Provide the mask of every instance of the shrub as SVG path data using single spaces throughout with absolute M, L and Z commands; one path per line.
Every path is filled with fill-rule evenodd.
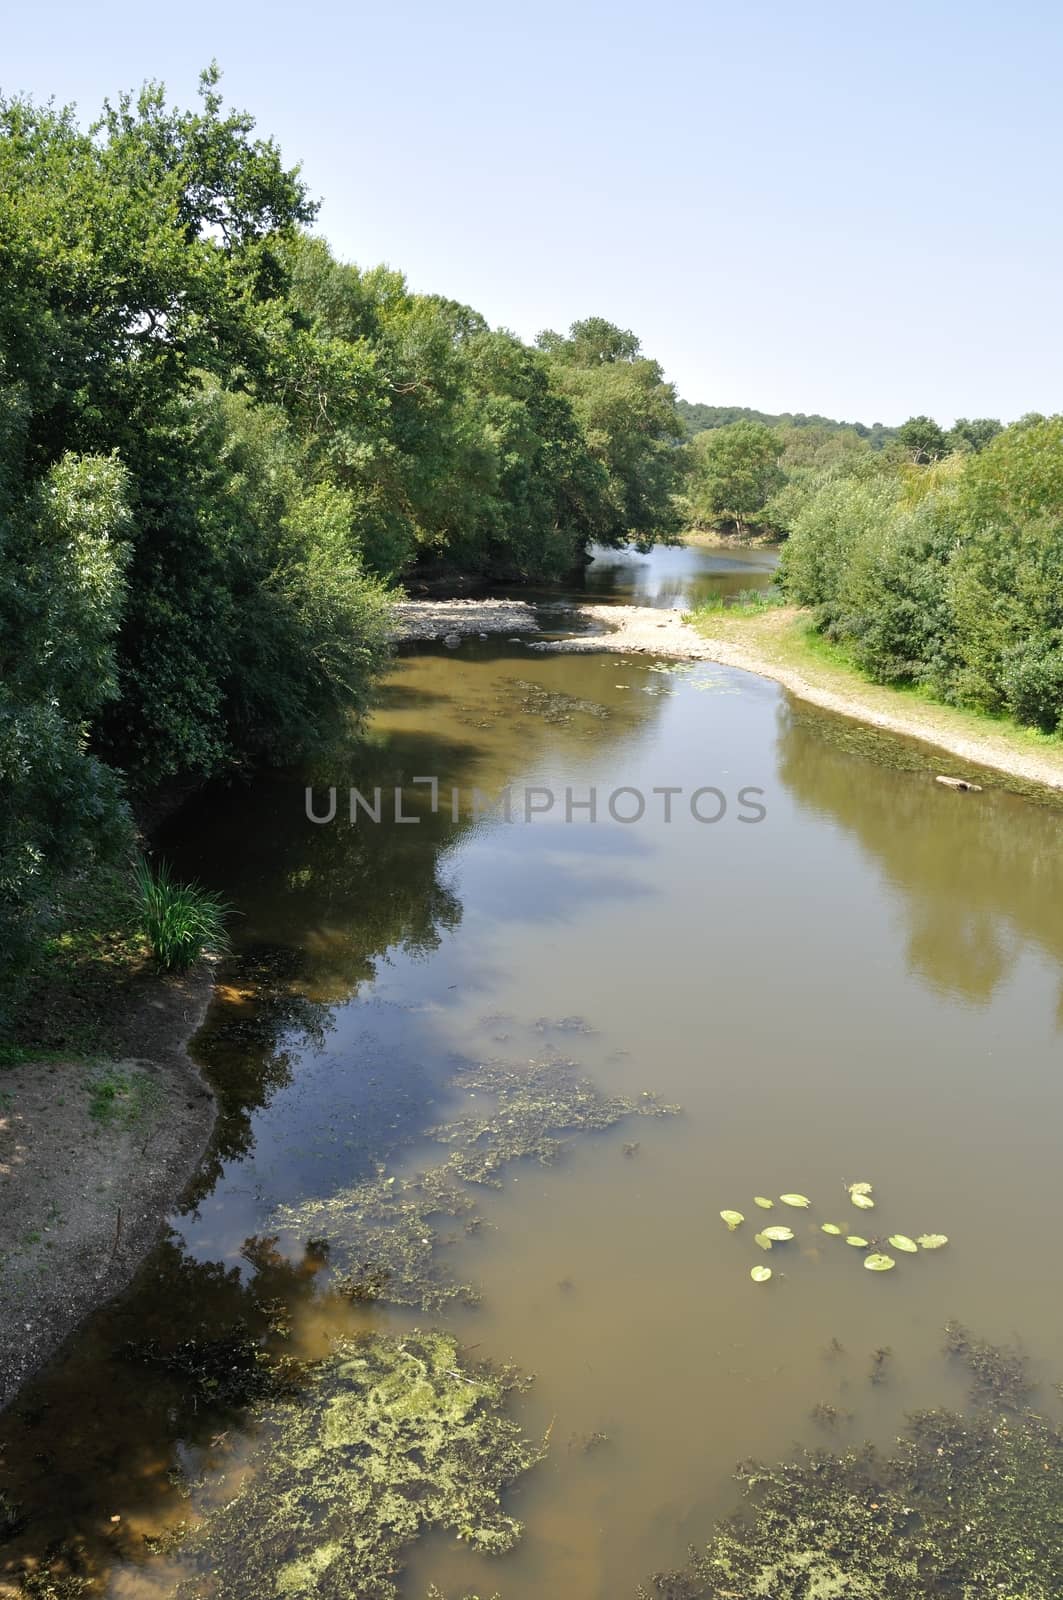
M 229 946 L 224 923 L 231 910 L 221 897 L 193 883 L 185 884 L 174 881 L 166 862 L 154 869 L 141 857 L 134 869 L 136 891 L 145 932 L 157 964 L 165 971 L 187 970 L 205 951 L 222 952 Z

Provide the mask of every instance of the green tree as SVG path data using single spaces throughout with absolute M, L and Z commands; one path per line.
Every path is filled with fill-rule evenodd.
M 784 475 L 779 464 L 782 442 L 775 431 L 757 422 L 740 421 L 698 435 L 693 442 L 693 462 L 690 476 L 689 497 L 695 520 L 711 526 L 733 525 L 741 535 L 756 520 L 770 498 L 784 483 Z
M 1002 430 L 1002 424 L 998 418 L 957 418 L 946 438 L 949 450 L 977 453 L 984 449 Z
M 618 545 L 630 539 L 643 544 L 678 533 L 681 521 L 675 500 L 687 462 L 679 447 L 685 434 L 677 413 L 674 386 L 665 382 L 660 364 L 642 355 L 637 336 L 598 317 L 573 323 L 566 337 L 548 330 L 540 334 L 536 343 L 547 359 L 558 389 L 569 401 L 593 455 L 607 473 L 607 494 L 600 506 L 594 537 L 601 543 Z
M 924 415 L 910 417 L 898 430 L 898 441 L 910 461 L 922 465 L 928 464 L 947 455 L 950 447 L 945 433 L 933 419 Z

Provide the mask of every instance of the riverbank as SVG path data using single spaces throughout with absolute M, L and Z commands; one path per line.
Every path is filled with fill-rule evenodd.
M 698 618 L 644 607 L 581 606 L 578 610 L 584 621 L 610 630 L 562 641 L 536 642 L 535 649 L 656 654 L 694 660 L 706 660 L 748 671 L 776 681 L 801 700 L 887 731 L 933 744 L 955 759 L 944 768 L 970 762 L 1046 788 L 1063 791 L 1063 744 L 1028 729 L 926 700 L 918 693 L 870 683 L 809 630 L 801 611 L 777 606 L 754 611 L 711 611 Z
M 776 533 L 763 533 L 740 536 L 736 534 L 728 534 L 715 530 L 689 529 L 682 534 L 680 543 L 708 549 L 735 550 L 748 550 L 779 549 L 784 542 L 784 536 Z
M 501 633 L 511 635 L 539 632 L 539 626 L 533 607 L 525 601 L 469 598 L 453 599 L 442 600 L 414 599 L 397 602 L 393 607 L 392 637 L 396 643 L 425 642 Z
M 212 992 L 213 970 L 205 961 L 183 978 L 160 979 L 145 973 L 123 990 L 114 1023 L 114 1046 L 108 1054 L 41 1053 L 2 1067 L 0 1080 L 0 1410 L 9 1404 L 24 1381 L 43 1365 L 88 1314 L 126 1287 L 158 1238 L 164 1220 L 185 1189 L 207 1145 L 215 1120 L 215 1100 L 185 1048 L 202 1021 Z

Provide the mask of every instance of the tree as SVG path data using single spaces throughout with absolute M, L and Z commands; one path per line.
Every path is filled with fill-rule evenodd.
M 977 453 L 986 447 L 1002 430 L 1002 423 L 996 418 L 957 418 L 946 439 L 950 450 Z
M 118 777 L 88 750 L 88 721 L 118 691 L 115 641 L 124 595 L 130 526 L 127 476 L 115 459 L 67 456 L 62 458 L 20 499 L 7 478 L 6 513 L 0 520 L 0 876 L 0 942 L 10 960 L 25 952 L 39 923 L 53 917 L 57 881 L 65 873 L 113 855 L 129 836 L 129 818 Z
M 686 463 L 679 447 L 685 433 L 676 411 L 675 387 L 665 382 L 660 364 L 641 355 L 637 336 L 598 317 L 572 324 L 567 338 L 548 330 L 538 335 L 537 345 L 547 359 L 555 385 L 569 401 L 595 459 L 601 463 L 607 475 L 607 493 L 593 534 L 600 543 L 617 545 L 631 539 L 645 543 L 677 533 L 681 522 L 674 501 Z
M 917 464 L 924 465 L 939 459 L 949 453 L 949 444 L 944 432 L 932 418 L 921 415 L 909 418 L 898 430 L 898 439 L 909 460 Z
M 741 421 L 700 434 L 695 438 L 689 495 L 695 519 L 711 525 L 732 524 L 741 535 L 763 509 L 767 501 L 783 484 L 785 478 L 778 463 L 782 446 L 778 433 L 758 422 Z

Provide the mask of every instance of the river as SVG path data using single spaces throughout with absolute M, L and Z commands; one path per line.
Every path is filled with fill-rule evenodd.
M 234 953 L 195 1051 L 223 1099 L 218 1139 L 191 1201 L 128 1295 L 102 1312 L 27 1393 L 2 1430 L 12 1495 L 32 1516 L 10 1547 L 18 1557 L 74 1538 L 83 1568 L 111 1600 L 166 1595 L 172 1576 L 143 1543 L 178 1522 L 240 1447 L 240 1417 L 223 1426 L 177 1373 L 122 1359 L 129 1342 L 202 1340 L 244 1314 L 249 1299 L 281 1301 L 297 1354 L 320 1354 L 335 1331 L 408 1327 L 426 1316 L 317 1293 L 313 1253 L 276 1223 L 280 1208 L 326 1197 L 384 1163 L 400 1176 L 440 1157 L 425 1132 L 455 1110 L 454 1063 L 569 1059 L 605 1092 L 679 1103 L 680 1115 L 632 1119 L 574 1140 L 558 1164 L 518 1163 L 481 1196 L 482 1229 L 441 1224 L 450 1272 L 480 1289 L 479 1305 L 449 1304 L 431 1318 L 483 1355 L 537 1375 L 518 1409 L 531 1434 L 550 1432 L 550 1454 L 509 1497 L 528 1530 L 512 1554 L 488 1558 L 435 1534 L 411 1549 L 402 1594 L 501 1592 L 507 1600 L 619 1600 L 654 1570 L 673 1567 L 736 1501 L 731 1475 L 740 1457 L 785 1455 L 795 1443 L 890 1439 L 908 1407 L 956 1401 L 960 1390 L 939 1359 L 943 1323 L 956 1317 L 990 1338 L 1022 1337 L 1040 1371 L 1063 1375 L 1056 1260 L 1063 937 L 1059 810 L 996 788 L 962 796 L 934 784 L 934 753 L 797 705 L 772 683 L 706 663 L 676 671 L 649 658 L 539 653 L 524 643 L 480 639 L 411 651 L 395 660 L 364 738 L 317 768 L 214 786 L 188 804 L 159 841 L 176 868 L 222 891 L 237 906 Z M 605 557 L 587 573 L 595 597 L 668 605 L 752 585 L 729 553 L 689 550 Z M 946 1233 L 950 1244 L 876 1276 L 822 1221 L 867 1234 Z M 381 822 L 347 820 L 350 787 L 382 791 Z M 765 1221 L 792 1225 L 796 1240 L 763 1256 L 750 1236 Z M 876 1212 L 854 1211 L 844 1184 L 873 1182 Z M 336 821 L 307 821 L 306 784 L 320 807 L 337 787 Z M 815 1202 L 807 1213 L 777 1202 L 794 1190 Z M 509 786 L 511 819 L 484 808 Z M 721 1207 L 747 1215 L 734 1234 L 719 1219 Z M 767 1261 L 773 1281 L 754 1286 L 749 1268 Z

